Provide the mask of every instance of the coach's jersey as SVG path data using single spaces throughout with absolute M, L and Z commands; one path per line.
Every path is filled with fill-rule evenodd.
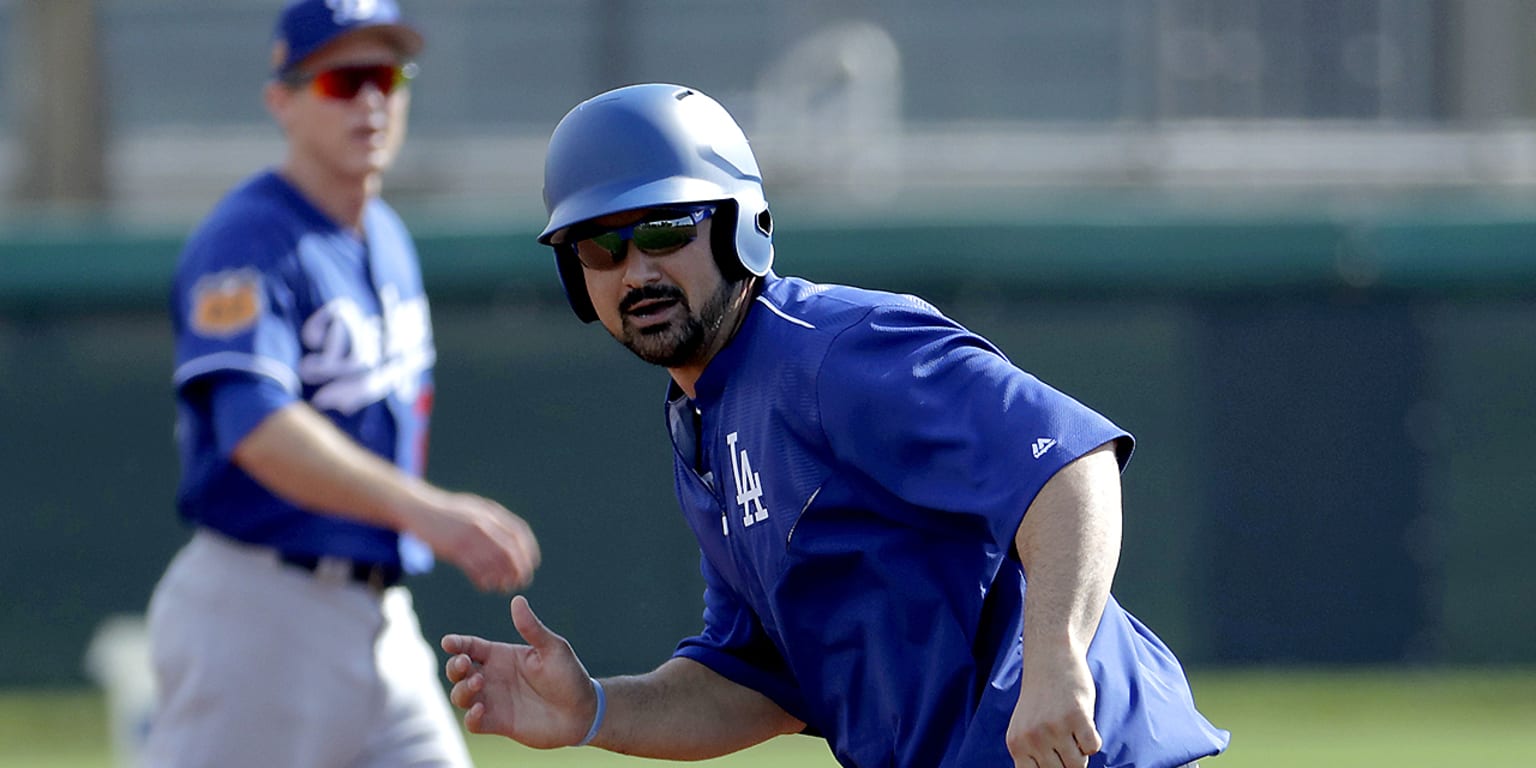
M 209 405 L 208 386 L 223 377 L 263 377 L 314 407 L 365 448 L 417 476 L 423 471 L 435 356 L 427 302 L 412 241 L 402 222 L 382 200 L 373 199 L 364 212 L 364 239 L 329 219 L 275 172 L 261 173 L 227 195 L 189 240 L 181 256 L 171 296 L 176 345 L 177 440 L 183 467 L 177 507 L 184 518 L 240 540 L 296 554 L 333 555 L 420 571 L 430 566 L 431 552 L 420 542 L 383 528 L 303 510 L 271 494 L 221 454 Z M 253 409 L 271 408 L 271 404 L 251 403 Z
M 706 587 L 703 631 L 675 651 L 768 696 L 826 738 L 841 764 L 863 768 L 1012 765 L 1003 737 L 1019 692 L 1024 576 L 1012 544 L 1026 508 L 1057 469 L 1113 440 L 1122 466 L 1131 452 L 1131 436 L 1098 414 L 1012 365 L 999 350 L 919 299 L 840 286 L 822 286 L 770 274 L 738 333 L 704 370 L 691 402 L 674 387 L 668 404 L 678 497 L 701 548 Z M 1097 689 L 1095 720 L 1105 744 L 1089 765 L 1174 767 L 1224 749 L 1228 737 L 1197 713 L 1180 664 L 1159 639 L 1111 599 L 1088 653 Z

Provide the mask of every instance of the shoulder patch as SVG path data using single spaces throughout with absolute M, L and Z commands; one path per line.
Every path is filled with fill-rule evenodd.
M 192 288 L 190 326 L 199 335 L 225 337 L 236 335 L 253 327 L 261 315 L 263 302 L 261 274 L 254 269 L 244 268 L 209 274 L 199 279 Z

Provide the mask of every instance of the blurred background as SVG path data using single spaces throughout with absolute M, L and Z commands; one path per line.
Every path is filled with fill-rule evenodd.
M 1117 420 L 1140 440 L 1125 477 L 1126 531 L 1115 593 L 1196 668 L 1516 668 L 1536 664 L 1536 479 L 1527 457 L 1536 410 L 1536 4 L 1519 0 L 978 0 L 965 3 L 833 0 L 405 0 L 428 40 L 413 93 L 412 135 L 385 192 L 416 232 L 435 312 L 439 364 L 431 478 L 496 498 L 531 520 L 544 543 L 545 565 L 528 595 L 549 624 L 572 639 L 595 674 L 647 670 L 699 626 L 701 584 L 693 541 L 674 510 L 661 402 L 666 379 L 567 310 L 547 250 L 538 246 L 543 145 L 557 120 L 580 100 L 617 85 L 660 80 L 695 86 L 723 102 L 753 138 L 775 211 L 778 272 L 920 294 L 996 342 L 1021 366 Z M 182 238 L 228 186 L 281 157 L 281 138 L 260 103 L 277 0 L 0 0 L 0 579 L 0 687 L 79 687 L 92 679 L 85 651 L 108 616 L 137 613 L 186 532 L 175 519 L 167 284 Z M 482 595 L 444 567 L 413 585 L 425 631 L 512 636 L 503 597 Z

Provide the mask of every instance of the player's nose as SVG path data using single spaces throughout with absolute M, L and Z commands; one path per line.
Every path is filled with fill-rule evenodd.
M 658 263 L 658 258 L 647 254 L 642 251 L 631 241 L 626 243 L 626 255 L 620 267 L 624 272 L 624 277 L 627 284 L 636 286 L 655 282 L 662 276 Z

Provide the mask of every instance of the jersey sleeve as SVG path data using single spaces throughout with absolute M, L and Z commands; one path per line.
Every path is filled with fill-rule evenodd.
M 172 383 L 181 401 L 210 409 L 218 450 L 227 457 L 234 445 L 271 412 L 303 394 L 297 370 L 300 351 L 292 247 L 259 217 L 236 222 L 218 222 L 193 236 L 183 252 L 171 292 L 171 311 L 175 336 L 175 366 Z
M 222 457 L 231 457 L 236 445 L 270 414 L 297 400 L 297 396 L 270 378 L 233 373 L 199 379 L 208 383 L 210 406 L 217 449 Z
M 178 388 L 209 373 L 239 372 L 269 378 L 297 394 L 301 388 L 296 371 L 300 352 L 298 318 L 292 280 L 292 247 L 250 225 L 202 233 L 189 243 L 178 268 L 170 299 L 176 339 L 174 384 Z
M 765 695 L 788 713 L 804 722 L 809 722 L 806 705 L 785 661 L 753 613 L 709 564 L 707 558 L 701 558 L 701 568 L 706 582 L 704 620 L 705 626 L 701 634 L 681 640 L 673 656 L 688 658 L 698 662 L 731 681 Z
M 826 438 L 839 463 L 853 468 L 912 508 L 970 516 L 983 520 L 1000 546 L 1010 545 L 1022 517 L 1042 486 L 1062 467 L 1099 446 L 1114 440 L 1121 467 L 1129 458 L 1133 442 L 1129 434 L 1098 413 L 1012 364 L 996 347 L 927 306 L 914 304 L 880 306 L 846 330 L 831 344 L 817 380 L 820 414 Z

